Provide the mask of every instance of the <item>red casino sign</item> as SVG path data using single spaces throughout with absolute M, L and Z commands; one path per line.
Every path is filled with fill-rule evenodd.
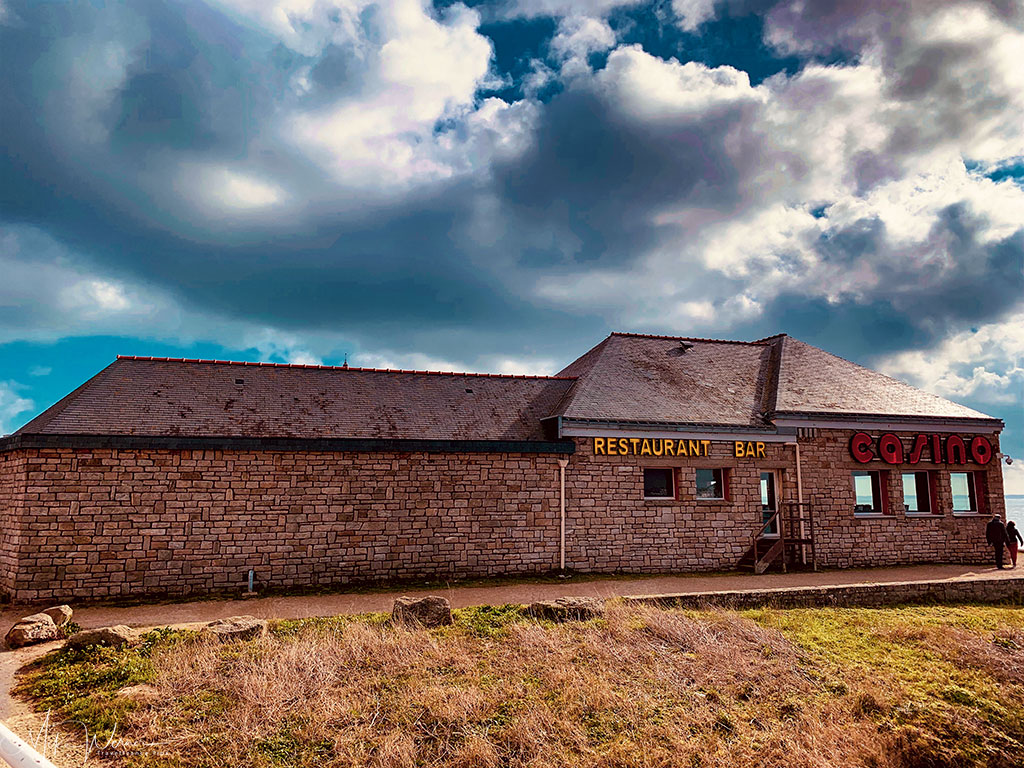
M 976 436 L 967 441 L 959 435 L 950 435 L 944 439 L 938 434 L 915 434 L 909 453 L 905 449 L 903 442 L 894 433 L 884 433 L 876 439 L 863 432 L 857 432 L 852 436 L 849 447 L 851 456 L 860 464 L 879 459 L 888 464 L 917 464 L 927 455 L 930 462 L 938 464 L 965 464 L 969 461 L 984 465 L 990 462 L 994 453 L 991 443 L 986 437 Z

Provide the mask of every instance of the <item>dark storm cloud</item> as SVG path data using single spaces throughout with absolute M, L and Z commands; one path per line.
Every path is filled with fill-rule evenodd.
M 783 292 L 772 301 L 755 327 L 774 327 L 847 357 L 863 360 L 907 349 L 931 347 L 954 331 L 998 320 L 1017 308 L 1024 293 L 1024 227 L 1009 237 L 988 243 L 980 239 L 988 224 L 960 204 L 944 208 L 925 240 L 909 248 L 890 243 L 884 226 L 877 218 L 862 219 L 821 240 L 816 248 L 826 264 L 853 270 L 866 263 L 876 272 L 877 284 L 864 295 L 841 295 L 835 301 L 801 292 Z
M 711 100 L 689 110 L 646 113 L 625 105 L 611 73 L 567 82 L 542 105 L 526 153 L 455 181 L 437 182 L 405 194 L 362 201 L 357 191 L 335 188 L 328 172 L 274 133 L 281 114 L 364 92 L 367 67 L 375 54 L 331 41 L 315 56 L 305 56 L 197 1 L 172 4 L 135 0 L 118 6 L 11 3 L 17 25 L 1 26 L 0 131 L 0 220 L 28 223 L 63 241 L 85 268 L 169 292 L 187 311 L 240 319 L 287 330 L 348 333 L 367 347 L 420 350 L 451 357 L 518 349 L 527 343 L 558 358 L 599 338 L 619 307 L 560 311 L 558 302 L 536 298 L 536 282 L 569 284 L 595 267 L 630 272 L 656 249 L 678 252 L 709 223 L 724 222 L 763 203 L 756 178 L 784 163 L 795 187 L 809 171 L 798 154 L 775 158 L 759 124 L 762 106 L 754 99 Z M 729 334 L 758 337 L 782 328 L 844 352 L 852 324 L 863 323 L 863 338 L 888 350 L 929 343 L 956 325 L 999 317 L 1019 294 L 1020 235 L 991 246 L 979 240 L 979 226 L 963 210 L 950 209 L 929 238 L 928 247 L 948 253 L 953 266 L 931 279 L 920 255 L 893 247 L 879 221 L 868 219 L 843 229 L 817 247 L 826 263 L 870 263 L 883 279 L 859 297 L 843 297 L 837 306 L 807 293 L 778 296 L 757 324 Z M 265 172 L 300 202 L 235 223 L 194 222 L 188 198 L 203 189 L 171 189 L 180 159 L 212 166 L 238 164 Z M 795 18 L 782 3 L 769 16 L 770 26 L 788 24 L 817 50 L 857 46 L 875 32 L 853 8 L 834 3 Z M 892 91 L 900 99 L 957 99 L 953 74 L 941 74 L 971 51 L 934 49 L 893 65 Z M 884 151 L 864 152 L 846 169 L 860 194 L 901 173 L 900 154 L 917 149 L 920 129 L 909 120 Z M 722 302 L 745 286 L 681 255 L 668 279 L 679 288 L 673 298 Z M 556 27 L 551 21 L 492 22 L 494 34 L 516 28 L 530 39 L 518 54 L 514 35 L 500 41 L 498 73 L 523 75 L 523 61 L 543 53 Z M 776 56 L 763 45 L 748 57 L 760 80 L 776 71 L 797 69 L 797 58 Z M 102 88 L 103 60 L 95 52 L 122 45 L 126 75 L 112 88 Z M 703 59 L 746 66 L 709 42 Z M 686 223 L 656 223 L 658 212 L 694 211 Z M 970 119 L 955 103 L 935 115 L 945 120 Z M 964 134 L 970 125 L 936 121 L 943 134 Z M 376 22 L 370 12 L 359 21 L 372 40 Z M 736 28 L 741 42 L 755 33 L 750 23 Z M 308 70 L 306 91 L 292 86 Z M 82 113 L 96 117 L 93 128 L 78 118 Z M 999 109 L 983 99 L 981 110 Z
M 463 230 L 479 190 L 470 184 L 446 184 L 389 204 L 348 212 L 332 210 L 325 173 L 292 150 L 259 136 L 277 105 L 290 100 L 321 101 L 360 87 L 361 66 L 350 49 L 330 44 L 315 60 L 286 51 L 197 2 L 170 6 L 154 2 L 132 2 L 120 11 L 83 6 L 25 4 L 12 6 L 20 25 L 0 28 L 0 56 L 6 75 L 0 79 L 0 100 L 8 117 L 0 122 L 0 221 L 30 223 L 63 241 L 87 269 L 169 292 L 188 311 L 243 319 L 281 329 L 336 331 L 373 348 L 429 348 L 433 354 L 450 355 L 518 349 L 520 336 L 537 336 L 554 326 L 570 337 L 591 339 L 600 320 L 532 305 L 519 296 L 519 277 L 498 272 L 508 257 L 464 243 Z M 235 225 L 199 228 L 162 204 L 174 169 L 174 150 L 210 164 L 245 159 L 279 171 L 308 198 L 300 209 L 248 221 L 240 232 Z M 97 144 L 80 145 L 72 127 L 55 124 L 54 97 L 73 98 L 62 79 L 67 62 L 54 53 L 71 28 L 82 35 L 69 41 L 82 52 L 99 42 L 104 14 L 118 14 L 121 28 L 135 35 L 123 84 L 106 94 L 97 112 L 105 133 Z M 301 65 L 311 64 L 312 91 L 296 98 L 284 86 Z M 31 322 L 32 315 L 19 306 L 8 322 L 18 327 Z M 518 243 L 505 241 L 499 247 L 515 250 Z
M 680 234 L 677 228 L 652 224 L 651 210 L 690 205 L 724 213 L 737 209 L 746 200 L 743 186 L 745 166 L 755 164 L 760 142 L 746 129 L 756 106 L 742 101 L 710 108 L 692 117 L 674 115 L 644 119 L 629 113 L 591 82 L 568 90 L 555 97 L 541 116 L 532 146 L 525 156 L 495 168 L 496 185 L 512 215 L 526 226 L 561 232 L 574 260 L 622 264 L 638 258 L 660 242 Z M 725 148 L 726 137 L 731 137 L 733 147 Z

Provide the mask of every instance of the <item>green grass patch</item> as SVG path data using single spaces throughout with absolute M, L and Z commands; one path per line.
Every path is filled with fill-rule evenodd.
M 137 704 L 133 701 L 117 697 L 117 692 L 127 687 L 153 682 L 154 671 L 151 656 L 157 649 L 170 647 L 193 634 L 159 628 L 146 634 L 139 645 L 120 649 L 104 646 L 96 646 L 80 650 L 62 649 L 52 652 L 31 665 L 16 687 L 15 693 L 32 698 L 40 709 L 51 710 L 64 719 L 81 725 L 101 740 L 107 738 Z

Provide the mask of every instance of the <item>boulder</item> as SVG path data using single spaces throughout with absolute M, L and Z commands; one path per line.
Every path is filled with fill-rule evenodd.
M 14 625 L 5 636 L 5 644 L 12 649 L 57 639 L 59 635 L 58 628 L 51 617 L 43 613 L 38 613 L 23 618 Z
M 413 598 L 404 596 L 395 600 L 392 612 L 392 621 L 398 624 L 403 624 L 412 626 L 435 627 L 452 624 L 451 606 L 447 599 L 439 596 L 429 596 L 421 598 Z
M 598 598 L 582 597 L 563 597 L 552 600 L 533 602 L 526 611 L 531 616 L 538 619 L 545 619 L 557 622 L 574 621 L 583 621 L 603 616 L 605 612 L 604 602 Z
M 46 609 L 40 613 L 48 615 L 58 627 L 66 624 L 71 621 L 73 614 L 73 610 L 67 605 L 59 605 Z
M 135 637 L 131 629 L 123 624 L 106 627 L 80 631 L 70 636 L 65 643 L 64 647 L 70 649 L 82 649 L 87 647 L 99 645 L 120 648 L 134 641 Z
M 248 640 L 263 636 L 267 630 L 267 621 L 252 616 L 244 615 L 217 620 L 206 625 L 204 631 L 212 635 L 221 641 L 238 640 Z

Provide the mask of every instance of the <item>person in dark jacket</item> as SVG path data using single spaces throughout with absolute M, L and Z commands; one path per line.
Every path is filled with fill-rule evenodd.
M 1024 540 L 1013 521 L 1009 521 L 1006 525 L 1006 530 L 1008 541 L 1008 549 L 1011 562 L 1011 567 L 1015 568 L 1017 564 L 1018 544 L 1024 544 Z
M 995 514 L 986 527 L 986 537 L 989 544 L 993 547 L 996 565 L 997 569 L 1003 569 L 1003 553 L 1004 547 L 1009 543 L 1006 528 L 998 514 Z

